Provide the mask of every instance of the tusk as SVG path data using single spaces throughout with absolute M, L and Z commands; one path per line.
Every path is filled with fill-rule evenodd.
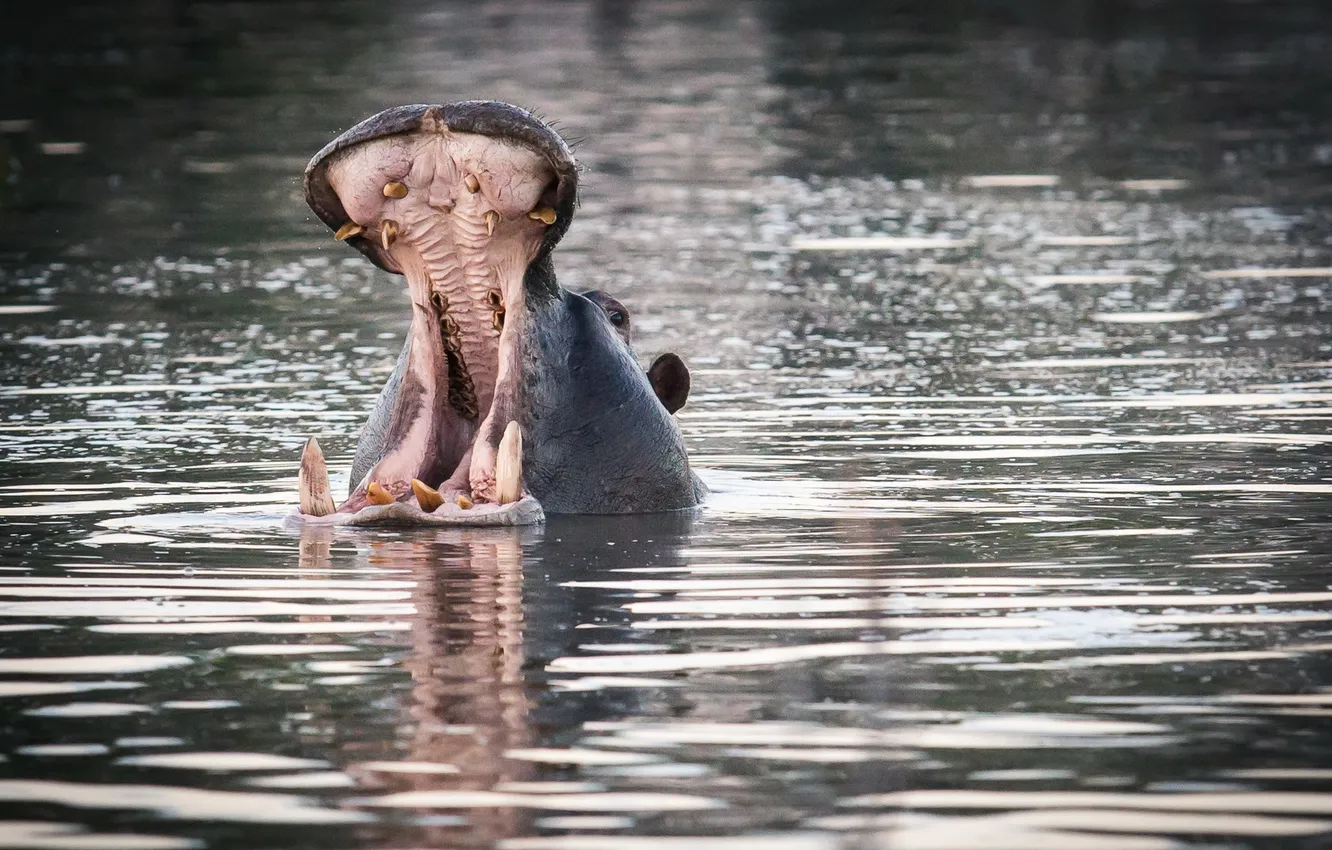
M 464 510 L 470 509 L 474 506 L 472 500 L 466 495 L 460 493 L 457 497 L 456 502 L 459 507 Z
M 335 232 L 335 238 L 339 241 L 344 241 L 358 235 L 362 234 L 366 228 L 361 225 L 351 221 L 348 221 Z
M 305 445 L 298 474 L 298 485 L 301 514 L 320 517 L 329 515 L 335 512 L 335 506 L 332 496 L 325 459 L 315 437 L 311 437 Z
M 549 207 L 540 207 L 529 212 L 528 217 L 534 220 L 538 220 L 547 225 L 553 224 L 557 220 L 557 215 L 554 209 Z
M 476 175 L 472 174 L 468 174 L 465 178 L 465 185 L 469 193 L 477 193 L 480 189 L 480 182 Z
M 366 493 L 367 499 L 371 504 L 378 505 L 386 505 L 393 504 L 395 500 L 392 494 L 377 482 L 372 482 L 367 486 Z
M 443 499 L 438 490 L 427 485 L 419 479 L 413 478 L 411 482 L 411 487 L 421 509 L 428 513 L 433 512 L 443 504 Z
M 400 229 L 398 223 L 393 220 L 384 220 L 381 224 L 380 228 L 381 244 L 384 250 L 388 251 L 400 233 Z
M 383 195 L 388 198 L 395 199 L 403 199 L 408 193 L 408 188 L 404 183 L 397 181 L 393 181 L 384 185 L 383 190 Z
M 485 221 L 488 236 L 493 235 L 495 229 L 498 225 L 500 221 L 500 214 L 494 210 L 489 210 L 485 212 L 483 217 Z
M 496 482 L 497 500 L 500 505 L 519 501 L 522 496 L 522 436 L 518 423 L 511 421 L 506 428 L 498 448 L 496 463 Z

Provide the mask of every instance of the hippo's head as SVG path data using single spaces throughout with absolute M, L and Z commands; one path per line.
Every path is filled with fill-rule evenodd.
M 674 509 L 698 504 L 702 485 L 690 474 L 681 436 L 614 324 L 611 314 L 557 285 L 550 255 L 572 221 L 577 198 L 577 169 L 568 145 L 552 128 L 526 110 L 498 102 L 468 101 L 442 105 L 409 105 L 388 109 L 350 128 L 316 154 L 305 171 L 306 201 L 324 223 L 381 269 L 405 276 L 412 307 L 412 327 L 402 354 L 360 437 L 348 500 L 334 509 L 318 445 L 308 445 L 302 468 L 302 510 L 306 515 L 354 514 L 373 506 L 395 507 L 414 502 L 434 517 L 463 510 L 469 523 L 533 496 L 551 511 L 617 513 Z

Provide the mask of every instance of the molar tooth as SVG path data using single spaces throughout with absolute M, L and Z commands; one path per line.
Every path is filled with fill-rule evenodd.
M 499 309 L 503 309 L 504 305 L 503 300 L 503 296 L 499 290 L 489 290 L 486 295 L 487 301 L 492 308 Z
M 348 221 L 337 230 L 334 237 L 339 241 L 344 241 L 360 234 L 364 232 L 365 228 L 361 225 L 351 221 Z
M 500 221 L 500 214 L 494 210 L 489 210 L 485 212 L 483 217 L 485 221 L 487 230 L 487 235 L 492 236 Z
M 459 507 L 464 510 L 470 509 L 474 506 L 472 500 L 466 495 L 460 493 L 457 497 L 456 502 Z
M 393 181 L 385 184 L 382 191 L 385 197 L 393 199 L 403 199 L 408 193 L 408 188 L 404 183 L 397 181 Z
M 443 499 L 438 490 L 426 484 L 419 479 L 413 478 L 411 482 L 411 487 L 421 509 L 428 513 L 433 512 L 443 504 Z
M 377 482 L 372 481 L 367 487 L 366 494 L 368 500 L 371 504 L 378 505 L 386 505 L 393 504 L 395 500 L 392 494 Z
M 385 219 L 381 224 L 380 230 L 381 244 L 384 250 L 388 251 L 400 233 L 400 229 L 397 221 Z
M 492 325 L 493 329 L 498 331 L 503 329 L 505 318 L 505 311 L 501 309 L 493 312 L 492 317 Z
M 528 217 L 534 220 L 538 220 L 547 225 L 553 224 L 557 220 L 557 215 L 554 209 L 550 207 L 539 207 L 529 212 Z
M 496 482 L 497 502 L 502 505 L 518 501 L 522 495 L 522 437 L 520 428 L 517 422 L 511 421 L 506 427 L 498 448 L 496 462 Z
M 325 459 L 315 437 L 311 437 L 305 445 L 298 474 L 298 488 L 301 514 L 321 517 L 334 513 L 335 505 L 332 497 Z
M 472 174 L 467 174 L 465 178 L 465 185 L 469 193 L 477 193 L 480 189 L 480 182 L 476 175 Z

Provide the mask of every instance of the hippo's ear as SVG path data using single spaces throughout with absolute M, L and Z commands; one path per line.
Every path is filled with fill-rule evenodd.
M 678 355 L 670 352 L 661 355 L 654 361 L 647 373 L 654 392 L 668 411 L 673 414 L 684 406 L 689 396 L 691 385 L 691 377 L 688 368 Z

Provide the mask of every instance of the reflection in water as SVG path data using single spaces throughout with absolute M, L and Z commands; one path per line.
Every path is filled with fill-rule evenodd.
M 1321 846 L 1332 829 L 1328 799 L 1329 439 L 1332 393 L 1328 9 L 1317 3 L 943 5 L 785 2 L 327 3 L 297 26 L 301 5 L 134 2 L 39 6 L 0 51 L 0 298 L 0 845 L 60 848 L 447 847 L 779 850 Z M 328 239 L 302 205 L 296 180 L 309 155 L 340 130 L 387 104 L 489 95 L 539 107 L 582 141 L 585 195 L 558 265 L 571 288 L 612 291 L 634 311 L 640 356 L 678 350 L 692 367 L 695 391 L 679 420 L 713 496 L 698 516 L 557 519 L 529 531 L 294 531 L 286 527 L 300 445 L 314 433 L 344 476 L 362 417 L 392 367 L 408 315 L 398 285 Z
M 410 715 L 414 729 L 405 754 L 408 765 L 380 764 L 378 769 L 390 771 L 403 793 L 489 791 L 529 778 L 528 765 L 508 759 L 507 752 L 530 745 L 529 699 L 522 675 L 524 644 L 522 529 L 462 532 L 456 543 L 436 548 L 422 543 L 387 543 L 375 549 L 372 558 L 379 563 L 411 563 L 417 581 L 411 655 L 403 663 L 413 682 Z M 434 826 L 431 843 L 437 846 L 492 846 L 494 841 L 517 834 L 521 824 L 518 809 L 480 804 L 455 826 Z

